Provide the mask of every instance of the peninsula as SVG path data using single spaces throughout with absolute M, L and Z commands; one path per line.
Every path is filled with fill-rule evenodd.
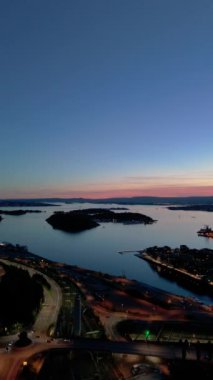
M 196 289 L 197 292 L 213 295 L 213 250 L 204 248 L 205 249 L 190 249 L 185 245 L 181 245 L 180 248 L 173 249 L 168 246 L 160 247 L 154 246 L 141 251 L 136 255 L 139 257 L 147 261 L 158 271 L 160 275 L 175 280 L 185 286 L 192 289 Z
M 148 216 L 142 214 L 129 212 L 120 212 L 116 213 L 110 209 L 94 208 L 89 208 L 91 209 L 76 210 L 68 212 L 56 212 L 47 219 L 45 220 L 54 227 L 52 228 L 60 229 L 66 231 L 74 232 L 78 232 L 89 229 L 99 226 L 99 223 L 104 222 L 104 223 L 109 222 L 128 224 L 151 224 L 156 221 Z

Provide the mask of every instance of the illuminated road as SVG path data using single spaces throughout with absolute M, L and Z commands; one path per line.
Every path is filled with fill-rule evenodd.
M 62 293 L 60 288 L 56 282 L 49 277 L 45 276 L 42 272 L 37 272 L 39 273 L 46 278 L 47 282 L 50 284 L 51 288 L 52 289 L 48 290 L 44 287 L 44 298 L 45 300 L 39 313 L 34 324 L 33 329 L 36 332 L 34 333 L 40 335 L 42 334 L 47 335 L 50 326 L 55 326 L 57 322 L 57 318 L 62 304 Z
M 74 350 L 104 351 L 109 352 L 116 353 L 137 354 L 147 356 L 155 356 L 170 359 L 177 359 L 182 357 L 182 351 L 179 344 L 162 344 L 142 342 L 129 342 L 107 341 L 96 340 L 79 338 L 74 340 L 69 341 L 55 340 L 49 343 L 45 342 L 36 342 L 24 348 L 15 348 L 8 352 L 1 350 L 0 353 L 0 380 L 15 380 L 21 369 L 23 361 L 28 359 L 34 354 L 56 348 L 63 348 Z M 191 347 L 187 353 L 186 358 L 192 360 L 196 360 L 196 351 L 194 347 Z M 201 358 L 204 358 L 206 353 L 204 348 L 201 348 Z
M 21 370 L 23 361 L 28 359 L 35 354 L 50 349 L 50 345 L 51 344 L 46 343 L 34 343 L 29 346 L 21 348 L 14 348 L 9 352 L 3 351 L 5 352 L 0 351 L 0 380 L 15 380 Z M 58 342 L 51 346 L 51 348 L 67 348 L 66 344 Z

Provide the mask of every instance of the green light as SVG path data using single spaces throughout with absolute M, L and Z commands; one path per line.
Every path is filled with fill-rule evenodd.
M 146 329 L 148 330 L 145 330 L 145 338 L 147 339 L 150 335 L 150 330 Z

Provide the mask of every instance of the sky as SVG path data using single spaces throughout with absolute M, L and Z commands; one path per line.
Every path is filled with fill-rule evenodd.
M 213 0 L 12 0 L 0 0 L 0 149 L 1 153 L 0 168 L 0 198 L 79 197 L 104 198 L 114 196 L 156 195 L 161 196 L 213 195 L 213 48 Z

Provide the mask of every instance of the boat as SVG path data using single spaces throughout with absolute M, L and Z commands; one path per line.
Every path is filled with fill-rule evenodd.
M 198 231 L 197 230 L 197 234 L 200 236 L 208 237 L 209 238 L 213 238 L 213 232 L 212 228 L 207 225 L 203 227 Z

